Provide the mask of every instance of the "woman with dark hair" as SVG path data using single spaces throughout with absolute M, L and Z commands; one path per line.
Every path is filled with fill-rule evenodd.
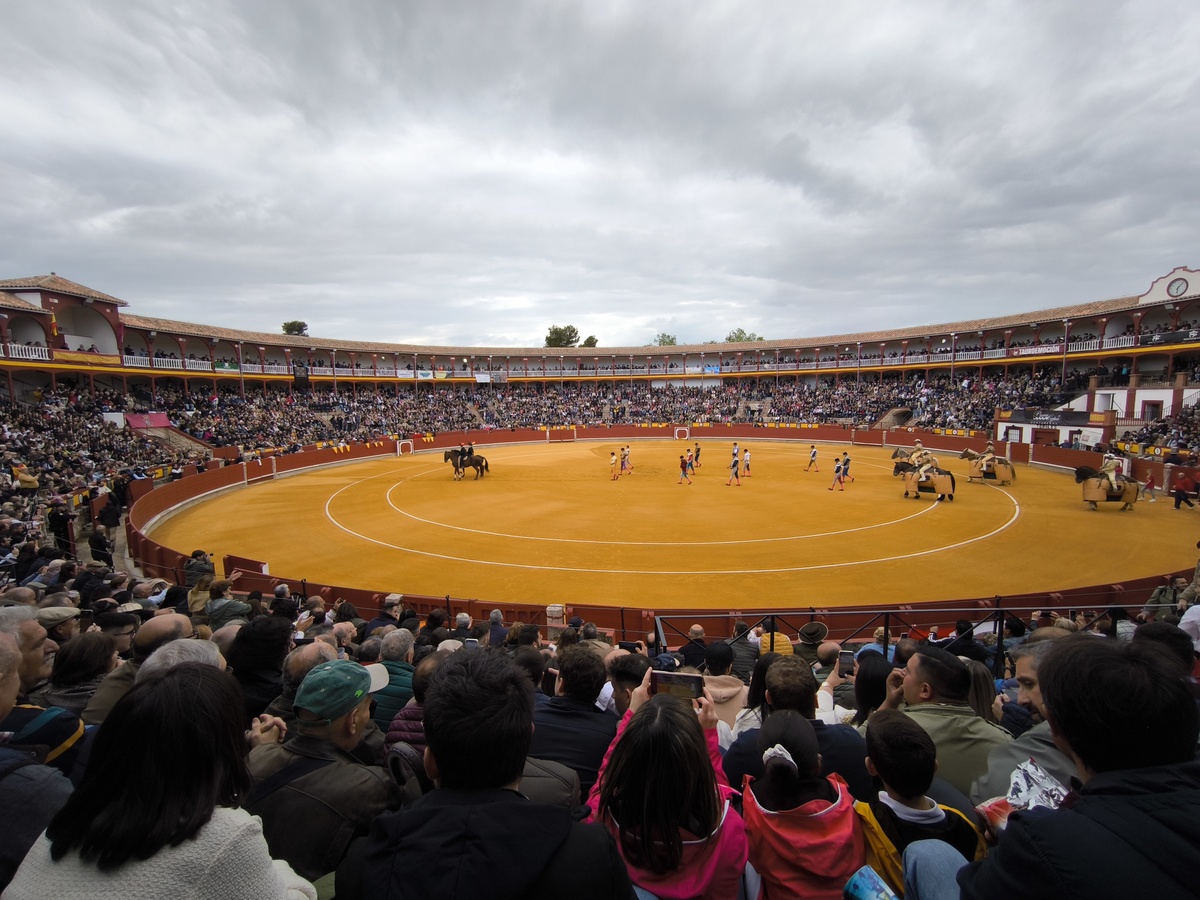
M 283 662 L 292 646 L 292 627 L 290 622 L 278 616 L 264 616 L 252 620 L 237 631 L 227 655 L 227 663 L 242 690 L 243 704 L 247 725 L 260 714 L 281 694 L 283 689 L 282 674 Z
M 61 645 L 55 657 L 52 672 L 48 685 L 31 695 L 31 700 L 38 705 L 46 707 L 59 707 L 80 716 L 106 675 L 119 663 L 115 638 L 101 632 L 86 632 Z
M 334 604 L 334 624 L 345 622 L 352 624 L 355 629 L 354 643 L 361 644 L 365 638 L 364 628 L 368 622 L 361 617 L 355 605 L 347 601 L 339 600 Z
M 760 728 L 767 710 L 765 694 L 766 688 L 766 674 L 769 667 L 782 657 L 778 653 L 768 652 L 759 657 L 755 663 L 748 689 L 744 708 L 737 714 L 732 731 L 735 740 L 742 732 Z
M 653 670 L 647 670 L 643 683 L 631 693 L 630 708 L 622 718 L 588 798 L 593 820 L 600 822 L 612 833 L 634 884 L 665 900 L 737 897 L 747 858 L 747 841 L 743 821 L 729 801 L 737 795 L 725 779 L 718 743 L 716 709 L 708 689 L 694 704 L 669 694 L 649 695 Z
M 199 900 L 316 899 L 316 891 L 284 863 L 272 860 L 258 819 L 239 809 L 253 786 L 246 764 L 239 689 L 231 676 L 206 664 L 183 663 L 137 684 L 115 705 L 96 735 L 82 781 L 26 857 L 5 893 L 6 900 L 36 900 L 40 898 L 141 898 L 176 896 Z M 114 772 L 133 772 L 133 777 L 113 777 Z
M 845 883 L 865 862 L 865 840 L 849 788 L 837 773 L 823 777 L 816 734 L 810 721 L 795 710 L 782 710 L 772 713 L 764 723 L 758 740 L 763 756 L 763 775 L 757 780 L 746 774 L 743 792 L 744 812 L 752 865 L 762 879 L 764 896 L 840 900 Z
M 849 723 L 861 734 L 865 734 L 867 722 L 870 716 L 883 702 L 887 694 L 887 680 L 894 667 L 882 654 L 872 651 L 862 653 L 855 661 L 854 688 L 856 704 L 856 711 Z

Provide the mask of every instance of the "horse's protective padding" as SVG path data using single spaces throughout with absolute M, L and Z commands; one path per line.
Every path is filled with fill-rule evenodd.
M 1114 502 L 1131 503 L 1137 500 L 1138 486 L 1135 482 L 1126 482 L 1118 485 L 1123 489 L 1116 493 L 1108 493 L 1106 489 L 1106 479 L 1090 478 L 1082 483 L 1083 502 Z

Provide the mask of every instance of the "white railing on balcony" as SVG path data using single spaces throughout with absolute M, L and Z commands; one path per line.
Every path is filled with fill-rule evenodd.
M 193 371 L 212 371 L 212 363 L 208 360 L 196 360 L 189 359 L 184 360 L 186 369 Z
M 376 377 L 386 377 L 390 378 L 396 376 L 396 369 L 392 367 L 376 367 L 375 371 Z
M 277 364 L 267 364 L 263 366 L 264 374 L 276 374 L 287 375 L 292 373 L 292 370 L 290 366 Z
M 978 360 L 982 358 L 981 351 L 960 351 L 955 353 L 955 361 L 965 361 Z
M 180 370 L 184 369 L 184 361 L 179 359 L 160 358 L 153 358 L 153 368 L 175 369 Z
M 318 366 L 313 366 L 309 368 L 310 374 L 319 375 L 333 375 L 334 371 L 332 367 Z
M 136 355 L 125 355 L 123 358 L 123 364 L 127 367 L 142 367 L 149 368 L 152 364 L 150 358 Z
M 50 357 L 48 349 L 40 346 L 29 346 L 10 343 L 8 346 L 8 356 L 13 359 L 20 359 L 48 361 Z
M 1007 354 L 1007 350 L 1004 348 L 996 348 L 983 351 L 982 356 L 983 359 L 991 359 L 1004 358 Z
M 1095 340 L 1077 341 L 1069 343 L 1068 347 L 1070 352 L 1081 352 L 1092 351 L 1100 349 L 1101 341 L 1097 339 Z
M 242 363 L 240 367 L 241 374 L 262 374 L 262 370 L 263 368 L 261 364 L 253 363 Z
M 1136 346 L 1137 340 L 1136 336 L 1118 336 L 1104 339 L 1103 343 L 1104 349 L 1121 348 Z

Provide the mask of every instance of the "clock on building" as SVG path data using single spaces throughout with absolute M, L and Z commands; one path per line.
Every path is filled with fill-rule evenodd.
M 1168 294 L 1172 297 L 1179 297 L 1188 289 L 1188 281 L 1183 278 L 1176 278 L 1170 282 L 1167 288 Z

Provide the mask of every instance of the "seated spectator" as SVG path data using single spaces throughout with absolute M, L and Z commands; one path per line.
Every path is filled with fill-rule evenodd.
M 280 718 L 288 728 L 284 736 L 285 743 L 300 733 L 294 726 L 296 715 L 293 701 L 307 673 L 320 664 L 337 659 L 336 650 L 324 642 L 315 642 L 293 649 L 285 659 L 282 671 L 282 685 L 280 694 L 267 706 L 266 714 Z M 356 758 L 368 765 L 382 765 L 384 761 L 384 734 L 372 720 L 365 726 L 363 740 L 352 752 Z
M 855 700 L 855 711 L 849 722 L 860 734 L 864 735 L 870 717 L 887 697 L 887 680 L 893 670 L 893 665 L 878 652 L 871 651 L 863 654 L 856 658 L 853 685 Z
M 728 641 L 734 653 L 734 660 L 731 672 L 745 683 L 749 684 L 753 669 L 758 656 L 759 647 L 749 640 L 750 632 L 749 625 L 745 621 L 739 620 L 734 623 L 734 635 Z
M 754 666 L 743 709 L 738 712 L 731 734 L 735 740 L 744 732 L 760 728 L 763 720 L 767 705 L 766 696 L 766 675 L 769 668 L 782 657 L 775 653 L 765 653 L 757 659 Z
M 979 717 L 967 702 L 970 688 L 970 676 L 966 664 L 957 657 L 938 647 L 924 646 L 910 659 L 905 669 L 893 671 L 888 680 L 888 695 L 880 709 L 896 709 L 905 703 L 905 712 L 924 728 L 936 744 L 940 775 L 963 795 L 969 793 L 973 782 L 986 772 L 989 753 L 998 746 L 1011 742 L 1012 736 L 997 724 Z
M 1200 832 L 1195 825 L 1195 810 L 1200 802 L 1200 762 L 1196 758 L 1200 716 L 1187 685 L 1157 649 L 1140 642 L 1101 640 L 1082 635 L 1057 642 L 1040 663 L 1038 678 L 1051 731 L 1076 762 L 1080 783 L 1057 809 L 1039 808 L 1012 813 L 998 843 L 984 860 L 959 871 L 958 880 L 963 897 L 1085 897 L 1144 896 L 1164 900 L 1195 897 L 1195 872 L 1200 859 Z
M 744 822 L 729 803 L 736 793 L 723 776 L 716 732 L 718 719 L 710 695 L 691 703 L 670 695 L 649 693 L 652 671 L 648 670 L 619 726 L 588 799 L 592 820 L 602 823 L 613 835 L 634 884 L 658 897 L 736 897 L 748 854 Z
M 732 728 L 738 713 L 744 706 L 748 688 L 741 680 L 732 674 L 733 648 L 722 640 L 705 646 L 705 686 L 712 696 L 722 727 L 720 731 L 724 738 L 723 746 L 728 746 L 732 741 Z
M 282 666 L 291 646 L 291 625 L 279 617 L 261 616 L 238 628 L 225 656 L 227 663 L 242 690 L 244 710 L 247 724 L 263 713 L 282 690 Z
M 543 652 L 531 646 L 524 646 L 517 649 L 512 655 L 512 659 L 517 666 L 528 675 L 534 687 L 534 698 L 535 706 L 549 702 L 549 697 L 543 690 L 543 681 L 545 674 L 547 659 Z
M 977 640 L 974 631 L 974 626 L 969 620 L 961 619 L 956 622 L 956 637 L 945 645 L 944 649 L 953 655 L 984 663 L 988 662 L 988 655 L 987 648 Z
M 844 884 L 865 861 L 863 830 L 855 811 L 855 803 L 844 780 L 836 774 L 822 775 L 821 757 L 812 723 L 794 710 L 780 710 L 768 717 L 759 735 L 763 774 L 756 779 L 746 775 L 743 798 L 750 862 L 762 880 L 764 896 L 840 900 Z
M 632 693 L 643 681 L 646 671 L 651 667 L 650 660 L 642 654 L 622 652 L 617 651 L 606 664 L 616 714 L 621 718 L 629 708 Z
M 58 648 L 48 637 L 45 628 L 38 623 L 36 609 L 25 606 L 0 608 L 0 633 L 7 633 L 17 645 L 21 657 L 17 673 L 19 685 L 16 701 L 0 724 L 0 733 L 8 733 L 7 746 L 14 748 L 42 748 L 44 762 L 53 766 L 66 775 L 70 775 L 85 729 L 77 716 L 64 710 L 45 709 L 29 702 L 28 692 L 46 681 L 52 673 L 52 659 Z
M 434 672 L 451 655 L 450 651 L 434 651 L 419 662 L 413 672 L 412 685 L 413 697 L 395 716 L 389 725 L 385 739 L 385 747 L 389 750 L 398 742 L 406 742 L 420 752 L 425 752 L 426 740 L 423 723 L 424 707 L 428 686 Z
M 856 661 L 863 653 L 873 651 L 885 656 L 890 663 L 894 658 L 896 646 L 887 640 L 887 632 L 884 626 L 877 626 L 873 633 L 873 639 L 871 643 L 866 644 L 855 653 Z
M 825 775 L 836 773 L 844 779 L 855 799 L 866 799 L 874 794 L 874 785 L 865 767 L 864 761 L 866 754 L 862 737 L 850 726 L 842 724 L 826 724 L 817 718 L 817 685 L 810 667 L 796 656 L 779 659 L 766 672 L 766 704 L 763 721 L 764 725 L 771 715 L 782 709 L 797 711 L 812 723 L 822 757 L 822 771 Z M 731 784 L 743 782 L 746 775 L 758 777 L 762 774 L 762 753 L 758 746 L 758 729 L 741 732 L 726 753 L 723 762 L 724 771 Z
M 954 807 L 938 804 L 926 795 L 932 785 L 937 767 L 936 748 L 926 732 L 902 712 L 884 709 L 873 716 L 866 729 L 867 769 L 883 782 L 884 788 L 877 796 L 857 803 L 854 808 L 862 821 L 867 849 L 867 861 L 900 896 L 904 895 L 902 855 L 908 844 L 920 840 L 942 840 L 954 847 L 966 862 L 982 858 L 986 850 L 982 835 L 973 823 Z
M 684 666 L 689 666 L 698 671 L 702 671 L 705 661 L 706 644 L 704 628 L 698 623 L 689 627 L 688 641 L 683 644 L 677 652 L 683 657 Z
M 197 635 L 191 621 L 185 616 L 177 614 L 155 615 L 143 623 L 133 638 L 131 656 L 129 660 L 109 673 L 91 698 L 81 717 L 85 725 L 97 725 L 102 723 L 110 710 L 121 697 L 132 688 L 139 668 L 157 649 L 169 642 Z
M 381 664 L 388 674 L 389 682 L 375 694 L 375 707 L 372 718 L 381 729 L 388 729 L 393 719 L 413 697 L 412 685 L 414 670 L 412 663 L 415 643 L 413 634 L 403 628 L 385 635 L 381 645 Z
M 209 590 L 209 599 L 205 606 L 205 612 L 208 618 L 208 626 L 215 631 L 232 622 L 248 622 L 254 610 L 249 603 L 235 599 L 232 594 L 232 582 L 225 579 L 211 582 Z
M 536 707 L 534 713 L 534 736 L 528 755 L 557 762 L 575 770 L 579 775 L 582 793 L 584 797 L 595 782 L 600 763 L 616 731 L 617 717 L 611 713 L 598 710 L 594 704 L 606 681 L 605 665 L 601 657 L 582 645 L 566 650 L 559 660 L 559 676 L 556 683 L 556 695 L 547 702 Z
M 80 716 L 103 680 L 119 663 L 114 639 L 103 632 L 91 632 L 79 636 L 60 648 L 55 655 L 51 675 L 48 684 L 30 694 L 31 702 L 46 708 L 57 707 Z
M 366 834 L 377 814 L 400 807 L 401 791 L 384 768 L 363 764 L 352 752 L 362 742 L 366 724 L 370 721 L 371 694 L 387 684 L 387 671 L 380 665 L 365 667 L 348 660 L 332 660 L 309 670 L 295 696 L 293 728 L 299 732 L 285 743 L 259 745 L 251 751 L 247 762 L 256 784 L 246 803 L 246 809 L 263 820 L 263 832 L 273 853 L 289 862 L 301 875 L 313 881 L 335 870 L 353 839 Z
M 455 900 L 485 896 L 496 899 L 573 897 L 579 900 L 613 900 L 630 897 L 629 877 L 604 829 L 575 823 L 565 807 L 532 803 L 518 792 L 533 727 L 532 685 L 504 653 L 459 652 L 449 655 L 431 678 L 425 703 L 426 769 L 439 788 L 421 797 L 408 808 L 379 817 L 368 840 L 359 842 L 338 871 L 336 889 L 339 900 L 390 896 L 436 897 Z
M 316 890 L 286 866 L 272 860 L 257 820 L 237 806 L 250 790 L 237 685 L 230 676 L 206 665 L 184 664 L 143 682 L 117 701 L 105 726 L 98 731 L 82 782 L 31 849 L 4 895 L 8 898 L 31 900 L 52 894 L 57 897 L 129 898 L 153 894 L 222 900 L 244 897 L 315 900 Z M 145 802 L 145 785 L 154 784 L 155 803 Z M 136 772 L 137 778 L 113 778 L 113 772 Z
M 189 613 L 194 617 L 201 617 L 206 616 L 205 607 L 211 599 L 210 588 L 216 577 L 210 573 L 205 573 L 199 577 L 195 584 L 190 588 L 187 599 Z
M 1007 794 L 1013 773 L 1019 764 L 1031 759 L 1060 783 L 1064 787 L 1068 787 L 1076 774 L 1074 761 L 1056 746 L 1049 724 L 1045 719 L 1045 709 L 1038 681 L 1038 670 L 1041 662 L 1052 648 L 1054 641 L 1045 639 L 1017 646 L 1009 653 L 1015 663 L 1018 689 L 1017 703 L 1027 711 L 1033 723 L 1032 727 L 1010 743 L 1004 743 L 993 749 L 989 755 L 987 772 L 979 778 L 973 786 L 970 795 L 971 801 L 977 804 Z
M 69 605 L 49 606 L 48 601 L 52 601 L 52 597 L 47 597 L 39 604 L 38 621 L 47 631 L 49 639 L 62 648 L 79 634 L 80 620 L 80 609 Z M 63 603 L 68 602 L 65 594 L 56 595 Z
M 0 745 L 0 783 L 4 784 L 0 797 L 0 891 L 7 887 L 23 858 L 53 817 L 67 800 L 73 789 L 71 782 L 58 770 L 40 763 L 37 754 Z M 17 643 L 8 633 L 0 631 L 0 721 L 5 720 L 15 705 L 20 687 L 19 669 L 22 659 Z

